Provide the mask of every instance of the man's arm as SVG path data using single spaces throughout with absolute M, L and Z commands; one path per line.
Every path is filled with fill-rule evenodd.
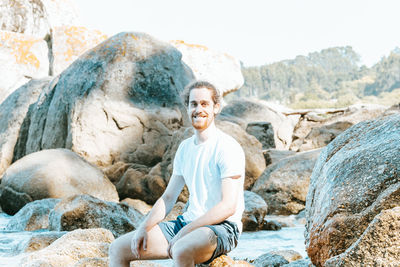
M 162 196 L 158 199 L 149 213 L 139 226 L 134 237 L 131 242 L 131 249 L 133 254 L 139 258 L 140 247 L 143 243 L 143 250 L 146 250 L 147 246 L 147 233 L 156 225 L 163 220 L 166 216 L 171 210 L 177 199 L 185 183 L 183 177 L 178 175 L 173 175 L 170 180 L 165 191 Z

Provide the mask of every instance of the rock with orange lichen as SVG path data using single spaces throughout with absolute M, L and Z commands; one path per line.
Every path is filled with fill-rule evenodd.
M 33 78 L 42 78 L 48 76 L 49 63 L 48 58 L 48 49 L 47 44 L 44 40 L 23 34 L 5 31 L 0 31 L 0 103 L 5 100 L 7 96 L 13 92 L 17 88 L 24 84 Z
M 94 47 L 106 39 L 107 39 L 107 36 L 101 32 L 97 30 L 90 30 L 84 27 L 72 26 L 60 26 L 54 28 L 52 32 L 52 44 L 53 66 L 52 72 L 54 76 L 60 73 L 65 69 L 75 60 L 80 56 L 90 49 Z
M 206 80 L 214 84 L 220 91 L 224 95 L 237 90 L 243 85 L 244 81 L 241 71 L 241 66 L 239 60 L 225 53 L 216 51 L 208 48 L 206 46 L 194 44 L 188 44 L 182 41 L 177 40 L 169 42 L 173 45 L 182 53 L 182 61 L 189 66 L 193 73 L 196 79 L 202 80 Z
M 245 261 L 241 260 L 234 260 L 228 256 L 224 255 L 222 255 L 213 260 L 208 266 L 211 267 L 251 267 L 254 266 Z
M 67 148 L 73 150 L 90 162 L 104 168 L 114 164 L 133 163 L 143 166 L 146 171 L 153 169 L 161 160 L 172 137 L 173 132 L 183 126 L 184 120 L 188 120 L 185 109 L 180 98 L 180 92 L 194 77 L 181 61 L 181 53 L 171 45 L 160 41 L 144 33 L 120 33 L 106 40 L 82 55 L 54 80 L 54 85 L 41 94 L 37 102 L 33 104 L 25 119 L 18 141 L 18 145 L 14 150 L 14 159 L 17 160 L 27 154 L 44 149 L 57 148 Z M 159 176 L 155 168 L 152 182 L 147 184 L 154 196 L 165 189 L 164 177 Z M 132 194 L 124 197 L 136 198 Z M 115 176 L 115 181 L 120 180 Z

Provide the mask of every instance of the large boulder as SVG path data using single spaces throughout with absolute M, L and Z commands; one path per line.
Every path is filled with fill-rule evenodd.
M 186 116 L 182 117 L 184 111 L 179 94 L 192 78 L 190 71 L 181 63 L 181 53 L 169 44 L 159 41 L 144 33 L 120 33 L 106 40 L 80 57 L 61 74 L 55 86 L 42 93 L 27 116 L 25 130 L 20 132 L 21 144 L 15 149 L 16 159 L 30 153 L 44 149 L 57 148 L 69 148 L 98 166 L 107 167 L 115 162 L 124 161 L 153 166 L 160 161 L 171 138 L 173 131 L 181 127 Z
M 320 149 L 310 151 L 302 152 L 282 159 L 273 164 L 269 165 L 253 186 L 252 191 L 260 195 L 265 200 L 268 205 L 268 213 L 270 214 L 285 215 L 296 214 L 305 208 L 305 203 L 311 175 L 316 161 L 320 153 Z
M 400 257 L 399 253 L 400 249 L 400 207 L 395 207 L 395 208 L 383 211 L 375 217 L 368 227 L 358 240 L 354 243 L 344 252 L 332 258 L 325 262 L 325 267 L 348 266 L 354 266 L 358 265 L 367 266 L 400 266 Z
M 245 190 L 247 191 L 244 191 L 245 209 L 243 213 L 242 219 L 243 227 L 243 231 L 253 231 L 260 230 L 263 225 L 264 221 L 264 217 L 266 216 L 268 209 L 266 202 L 258 195 L 253 192 Z
M 50 79 L 46 78 L 41 80 L 32 80 L 11 94 L 4 102 L 0 104 L 0 178 L 7 168 L 11 165 L 14 153 L 14 148 L 17 142 L 21 126 L 28 111 L 29 106 L 36 101 L 39 95 L 42 91 L 44 87 L 48 86 L 49 80 Z
M 0 31 L 0 103 L 4 101 L 12 92 L 33 78 L 38 79 L 48 76 L 49 72 L 48 48 L 47 44 L 44 40 L 28 35 L 5 31 Z
M 55 208 L 49 213 L 49 229 L 55 231 L 71 231 L 77 229 L 102 228 L 110 230 L 113 234 L 116 237 L 136 229 L 143 218 L 142 214 L 124 203 L 117 203 L 104 201 L 88 195 L 78 195 L 67 198 L 65 198 L 55 206 Z
M 80 56 L 90 49 L 94 47 L 106 39 L 108 39 L 106 35 L 97 30 L 90 30 L 84 27 L 80 26 L 58 26 L 53 28 L 52 33 L 52 65 L 51 75 L 58 75 L 64 70 L 75 60 Z
M 49 226 L 49 214 L 54 208 L 57 203 L 60 202 L 60 199 L 49 198 L 49 199 L 38 200 L 31 202 L 26 205 L 13 216 L 10 220 L 6 226 L 6 231 L 33 231 L 43 229 L 47 229 Z
M 221 114 L 220 119 L 230 121 L 239 124 L 244 129 L 246 129 L 249 123 L 259 122 L 262 123 L 269 122 L 272 126 L 274 137 L 274 141 L 276 149 L 284 150 L 290 147 L 292 140 L 292 135 L 295 126 L 298 122 L 300 115 L 296 114 L 292 115 L 285 115 L 286 110 L 282 107 L 260 100 L 241 99 L 231 101 L 228 105 L 223 108 Z
M 102 172 L 96 167 L 90 164 L 75 153 L 66 149 L 49 149 L 30 154 L 12 164 L 7 170 L 4 175 L 1 183 L 2 193 L 0 198 L 3 211 L 9 214 L 14 214 L 20 210 L 24 205 L 32 201 L 47 198 L 62 198 L 72 196 L 78 194 L 88 194 L 104 200 L 117 202 L 119 199 L 115 187 Z
M 328 259 L 343 253 L 355 243 L 367 229 L 374 217 L 384 210 L 400 206 L 400 181 L 398 177 L 400 170 L 400 114 L 390 116 L 380 117 L 375 120 L 362 122 L 350 128 L 332 141 L 321 153 L 315 165 L 311 180 L 306 202 L 306 217 L 307 221 L 305 234 L 307 252 L 314 265 L 323 266 Z M 390 255 L 385 253 L 386 248 L 377 246 L 374 252 L 377 261 L 381 254 L 383 260 L 387 260 Z M 398 241 L 397 237 L 388 235 L 385 244 L 394 244 Z M 377 233 L 376 238 L 385 238 L 385 231 Z M 381 218 L 389 218 L 383 214 Z M 363 254 L 366 259 L 370 256 Z
M 233 57 L 225 53 L 215 51 L 203 45 L 189 44 L 182 41 L 171 41 L 171 44 L 177 48 L 182 54 L 182 61 L 189 66 L 197 80 L 206 80 L 214 84 L 221 94 L 223 96 L 231 92 L 238 90 L 244 83 L 244 79 L 242 74 L 240 61 Z
M 21 267 L 52 266 L 59 266 L 62 262 L 62 266 L 71 267 L 84 258 L 98 258 L 107 257 L 110 243 L 114 240 L 114 238 L 111 232 L 105 229 L 97 228 L 99 229 L 80 229 L 67 233 L 47 247 L 38 251 L 30 253 L 21 258 Z

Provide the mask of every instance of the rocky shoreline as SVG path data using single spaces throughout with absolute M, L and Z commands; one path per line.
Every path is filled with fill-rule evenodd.
M 51 58 L 37 56 L 37 61 L 16 61 L 17 57 L 4 63 L 3 69 L 18 70 L 12 75 L 0 77 L 0 136 L 0 205 L 3 212 L 13 216 L 7 223 L 3 231 L 34 232 L 25 250 L 23 266 L 70 266 L 107 266 L 108 247 L 114 238 L 135 229 L 168 184 L 171 175 L 173 159 L 179 143 L 192 134 L 180 96 L 184 86 L 194 79 L 205 79 L 217 85 L 223 96 L 238 89 L 244 84 L 239 61 L 225 54 L 213 51 L 203 46 L 187 44 L 181 41 L 163 42 L 145 33 L 127 32 L 107 38 L 100 34 L 66 61 L 56 55 L 61 43 L 73 46 L 74 42 L 64 41 L 65 31 L 57 31 L 56 27 L 61 26 L 69 33 L 72 26 L 61 23 L 43 29 L 34 23 L 22 31 L 11 32 L 11 26 L 0 32 L 0 54 L 13 55 L 15 40 L 39 39 L 32 44 L 47 42 L 53 51 L 44 50 Z M 225 103 L 216 123 L 218 128 L 235 138 L 244 149 L 246 159 L 244 231 L 278 230 L 295 224 L 287 216 L 296 216 L 296 222 L 305 224 L 305 239 L 308 258 L 302 259 L 290 252 L 275 251 L 248 262 L 239 262 L 223 257 L 209 266 L 310 266 L 400 266 L 400 178 L 400 104 L 389 108 L 377 105 L 356 105 L 341 109 L 295 110 L 256 99 L 241 99 Z M 188 191 L 184 189 L 169 219 L 184 211 Z M 55 7 L 43 0 L 43 8 L 50 10 Z M 26 4 L 24 13 L 30 14 L 34 8 Z M 37 50 L 31 50 L 28 58 L 33 59 Z M 51 17 L 41 16 L 39 20 L 51 21 Z M 8 6 L 10 17 L 17 11 Z M 39 63 L 36 73 L 28 72 Z

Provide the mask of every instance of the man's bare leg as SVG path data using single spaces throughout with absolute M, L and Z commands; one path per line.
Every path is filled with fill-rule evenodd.
M 192 267 L 196 264 L 205 262 L 209 260 L 212 256 L 217 246 L 217 238 L 214 232 L 210 228 L 206 227 L 201 227 L 186 235 L 177 241 L 172 248 L 172 257 L 176 267 Z
M 131 261 L 136 260 L 163 259 L 168 258 L 167 250 L 168 246 L 168 243 L 159 226 L 155 225 L 148 233 L 147 244 L 147 248 L 144 252 L 142 245 L 140 248 L 140 257 L 136 258 L 132 253 L 131 248 L 131 241 L 135 233 L 136 232 L 131 232 L 124 235 L 120 237 L 113 241 L 109 249 L 110 267 L 129 267 Z

